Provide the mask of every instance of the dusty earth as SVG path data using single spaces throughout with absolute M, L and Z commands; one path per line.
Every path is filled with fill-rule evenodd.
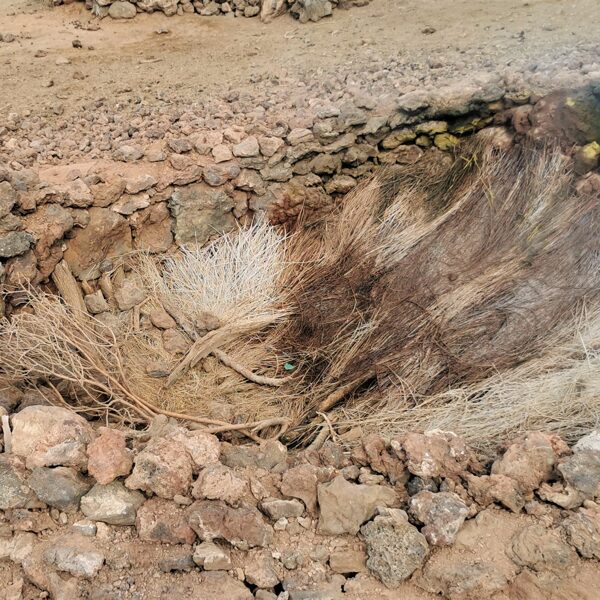
M 489 2 L 485 0 L 374 0 L 364 7 L 336 11 L 333 17 L 305 26 L 286 15 L 266 25 L 257 20 L 189 15 L 168 18 L 159 13 L 140 14 L 132 21 L 94 20 L 80 3 L 51 10 L 40 0 L 4 0 L 0 4 L 0 33 L 12 33 L 17 37 L 13 43 L 0 43 L 0 71 L 2 79 L 0 114 L 28 109 L 34 112 L 59 104 L 64 112 L 93 110 L 93 101 L 100 99 L 151 103 L 200 101 L 208 94 L 223 94 L 230 90 L 251 92 L 259 80 L 262 91 L 290 82 L 291 94 L 302 94 L 304 86 L 316 83 L 326 85 L 329 78 L 342 76 L 348 83 L 381 69 L 394 74 L 389 83 L 399 90 L 430 78 L 450 80 L 476 70 L 501 72 L 508 67 L 535 72 L 560 65 L 566 75 L 598 60 L 600 49 L 597 33 L 600 5 L 594 0 L 546 0 Z M 80 39 L 83 48 L 74 48 L 72 42 Z

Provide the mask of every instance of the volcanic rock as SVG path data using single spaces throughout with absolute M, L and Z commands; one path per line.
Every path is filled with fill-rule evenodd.
M 83 417 L 67 409 L 53 406 L 37 406 L 26 407 L 12 417 L 13 433 L 13 454 L 25 457 L 28 468 L 48 466 L 71 466 L 75 468 L 85 468 L 87 464 L 86 446 L 93 438 L 93 433 L 91 427 Z
M 85 516 L 94 521 L 99 521 L 113 525 L 135 525 L 136 514 L 145 499 L 141 493 L 126 489 L 121 482 L 115 481 L 107 485 L 96 484 L 81 500 L 81 510 Z
M 362 526 L 360 530 L 367 546 L 367 568 L 388 587 L 397 587 L 417 569 L 422 565 L 429 552 L 429 548 L 425 537 L 412 525 L 408 521 L 403 511 L 394 510 L 385 516 L 379 515 L 372 521 Z

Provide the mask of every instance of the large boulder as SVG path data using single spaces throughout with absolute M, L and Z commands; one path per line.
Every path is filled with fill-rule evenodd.
M 13 453 L 18 456 L 24 457 L 28 468 L 51 466 L 69 466 L 79 469 L 84 469 L 87 465 L 86 446 L 93 438 L 93 431 L 88 422 L 81 416 L 67 409 L 61 407 L 36 405 L 27 407 L 12 417 L 13 435 Z

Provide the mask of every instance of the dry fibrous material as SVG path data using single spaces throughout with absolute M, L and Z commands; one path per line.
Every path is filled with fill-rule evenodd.
M 600 405 L 597 370 L 600 323 L 600 275 L 599 198 L 576 191 L 569 161 L 556 148 L 524 145 L 500 152 L 489 146 L 463 146 L 452 165 L 421 165 L 386 171 L 346 198 L 338 209 L 319 223 L 298 224 L 286 235 L 262 222 L 220 238 L 206 248 L 187 251 L 158 263 L 147 257 L 136 267 L 147 291 L 146 309 L 160 308 L 170 315 L 190 346 L 179 358 L 166 353 L 159 330 L 139 327 L 139 306 L 134 328 L 124 335 L 104 332 L 94 341 L 106 356 L 99 382 L 82 402 L 96 406 L 126 399 L 117 387 L 106 389 L 117 364 L 117 380 L 142 399 L 147 411 L 187 414 L 217 421 L 255 437 L 247 423 L 291 427 L 287 439 L 312 438 L 323 426 L 342 428 L 358 425 L 387 434 L 440 427 L 457 431 L 482 450 L 526 428 L 551 429 L 569 438 L 594 426 Z M 51 304 L 64 323 L 71 313 L 58 301 L 33 297 L 32 314 L 22 314 L 4 326 L 2 352 L 19 357 L 19 370 L 10 356 L 3 369 L 43 378 L 55 385 L 66 378 L 64 371 L 43 367 L 74 347 L 55 332 L 56 317 L 42 314 Z M 164 378 L 147 375 L 147 360 L 161 360 L 168 372 Z M 68 367 L 86 381 L 94 378 L 72 357 Z M 44 317 L 46 325 L 38 331 L 33 323 Z

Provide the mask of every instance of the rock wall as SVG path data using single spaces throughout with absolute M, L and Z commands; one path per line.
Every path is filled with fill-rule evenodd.
M 284 13 L 288 12 L 302 23 L 315 22 L 324 17 L 332 15 L 333 9 L 367 5 L 370 0 L 84 0 L 87 8 L 91 10 L 94 15 L 100 18 L 109 17 L 116 19 L 131 19 L 141 12 L 162 12 L 168 16 L 196 13 L 202 16 L 215 16 L 220 15 L 249 18 L 259 16 L 263 21 L 267 21 Z M 71 4 L 76 0 L 53 0 L 54 5 Z
M 265 122 L 258 118 L 245 125 L 231 121 L 220 128 L 210 127 L 211 119 L 197 119 L 192 112 L 157 115 L 151 112 L 124 123 L 107 113 L 100 113 L 78 144 L 67 133 L 61 140 L 60 128 L 45 143 L 29 118 L 12 114 L 0 131 L 0 277 L 8 290 L 24 283 L 43 283 L 63 256 L 80 281 L 98 279 L 101 270 L 113 268 L 106 261 L 140 250 L 159 253 L 181 246 L 204 243 L 213 235 L 232 229 L 256 213 L 265 213 L 274 224 L 293 219 L 301 210 L 316 213 L 327 210 L 360 181 L 382 167 L 410 165 L 420 160 L 447 161 L 460 139 L 483 130 L 501 146 L 526 135 L 533 137 L 560 136 L 575 156 L 576 166 L 583 176 L 597 166 L 600 151 L 597 112 L 600 97 L 593 86 L 576 92 L 557 92 L 540 99 L 529 94 L 510 93 L 491 78 L 486 81 L 437 89 L 434 93 L 409 92 L 392 101 L 377 105 L 369 95 L 357 94 L 352 102 L 317 101 L 308 109 Z M 598 186 L 598 175 L 590 172 L 582 185 Z
M 587 435 L 571 449 L 557 436 L 532 431 L 514 442 L 486 469 L 460 438 L 450 433 L 406 434 L 388 441 L 376 436 L 361 439 L 356 429 L 321 447 L 290 454 L 276 439 L 252 446 L 233 446 L 201 431 L 190 431 L 162 418 L 145 433 L 97 427 L 64 408 L 36 404 L 34 398 L 13 388 L 0 392 L 0 412 L 5 415 L 0 462 L 0 583 L 10 598 L 37 598 L 41 590 L 55 599 L 97 598 L 124 599 L 169 597 L 242 600 L 383 599 L 515 600 L 523 598 L 581 598 L 600 585 L 600 432 Z

